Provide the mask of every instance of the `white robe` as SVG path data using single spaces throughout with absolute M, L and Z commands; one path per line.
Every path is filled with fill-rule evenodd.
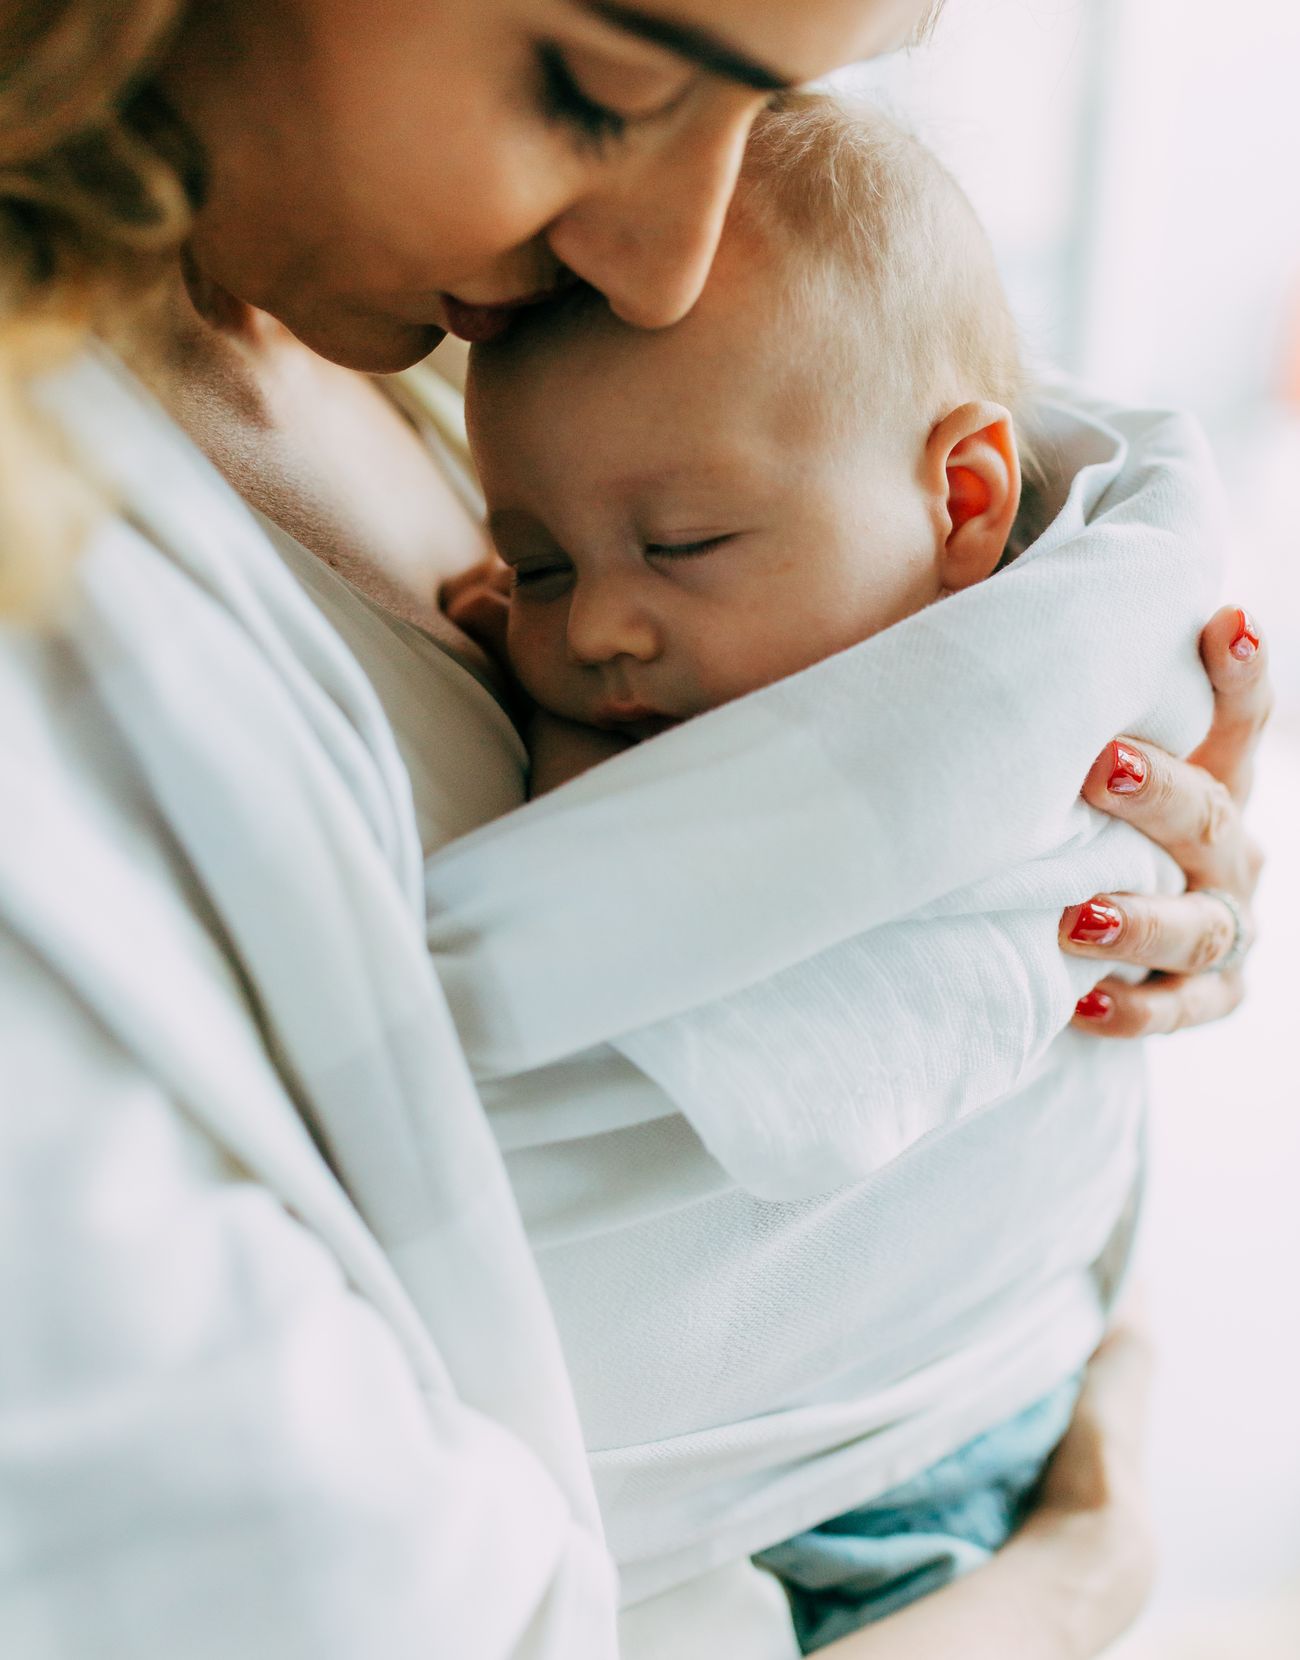
M 89 356 L 44 384 L 44 400 L 118 503 L 79 563 L 66 619 L 49 635 L 0 632 L 0 1415 L 0 1653 L 30 1660 L 225 1660 L 232 1654 L 329 1660 L 452 1654 L 477 1660 L 609 1660 L 615 1650 L 613 1581 L 553 1327 L 506 1181 L 424 947 L 421 856 L 407 775 L 373 689 L 241 502 L 119 368 Z

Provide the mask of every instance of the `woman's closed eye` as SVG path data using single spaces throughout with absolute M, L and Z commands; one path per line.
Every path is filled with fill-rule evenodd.
M 538 61 L 541 72 L 541 90 L 542 106 L 549 119 L 570 125 L 586 143 L 599 150 L 625 136 L 628 121 L 625 115 L 589 96 L 579 83 L 560 48 L 552 43 L 544 43 L 538 47 Z
M 671 54 L 657 49 L 641 50 L 631 59 L 586 46 L 545 41 L 536 44 L 540 107 L 548 120 L 568 126 L 583 146 L 599 151 L 624 138 L 630 126 L 668 114 L 688 93 L 695 77 Z

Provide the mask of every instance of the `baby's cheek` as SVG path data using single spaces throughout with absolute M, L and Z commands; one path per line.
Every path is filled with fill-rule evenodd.
M 544 707 L 556 713 L 567 713 L 572 697 L 571 683 L 576 671 L 568 661 L 562 617 L 551 613 L 563 612 L 563 606 L 539 606 L 516 598 L 511 601 L 507 633 L 507 649 L 513 671 L 526 692 Z
M 719 626 L 708 643 L 695 654 L 701 688 L 708 706 L 716 706 L 762 688 L 815 660 L 817 649 L 806 628 L 780 611 L 775 614 L 755 614 L 743 606 L 723 625 Z
M 512 669 L 527 689 L 531 690 L 530 681 L 535 678 L 546 657 L 539 640 L 535 609 L 515 597 L 511 598 L 507 630 L 507 650 Z

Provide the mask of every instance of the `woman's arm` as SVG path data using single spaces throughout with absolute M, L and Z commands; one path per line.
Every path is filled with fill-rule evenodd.
M 989 1564 L 897 1614 L 823 1650 L 827 1660 L 1051 1660 L 1086 1660 L 1102 1652 L 1135 1619 L 1149 1590 L 1153 1557 L 1138 1475 L 1150 1356 L 1144 1336 L 1128 1326 L 1115 1329 L 1094 1358 L 1070 1429 L 1048 1469 L 1039 1505 L 1021 1530 Z
M 1093 944 L 1070 939 L 1081 909 L 1073 906 L 1062 916 L 1061 939 L 1064 950 L 1099 961 L 1137 963 L 1161 975 L 1135 987 L 1113 978 L 1100 978 L 1099 995 L 1083 999 L 1074 1025 L 1101 1035 L 1127 1037 L 1169 1032 L 1219 1019 L 1237 1006 L 1243 994 L 1242 970 L 1212 971 L 1233 947 L 1238 926 L 1231 907 L 1206 889 L 1231 895 L 1240 916 L 1241 947 L 1248 948 L 1255 934 L 1251 906 L 1262 863 L 1262 853 L 1244 827 L 1241 810 L 1250 791 L 1255 752 L 1274 703 L 1266 651 L 1254 622 L 1242 610 L 1228 606 L 1216 613 L 1201 635 L 1201 654 L 1215 693 L 1215 713 L 1208 737 L 1185 762 L 1137 739 L 1122 739 L 1127 754 L 1121 766 L 1111 745 L 1092 767 L 1082 793 L 1092 805 L 1134 825 L 1171 853 L 1187 874 L 1188 893 L 1178 896 L 1099 895 L 1119 920 L 1114 937 Z

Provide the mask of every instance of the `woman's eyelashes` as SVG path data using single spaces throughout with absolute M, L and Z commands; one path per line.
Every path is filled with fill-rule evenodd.
M 542 107 L 549 120 L 568 125 L 586 146 L 600 150 L 624 137 L 629 123 L 626 116 L 590 97 L 579 84 L 559 47 L 553 43 L 543 43 L 538 48 L 538 61 L 541 74 Z

